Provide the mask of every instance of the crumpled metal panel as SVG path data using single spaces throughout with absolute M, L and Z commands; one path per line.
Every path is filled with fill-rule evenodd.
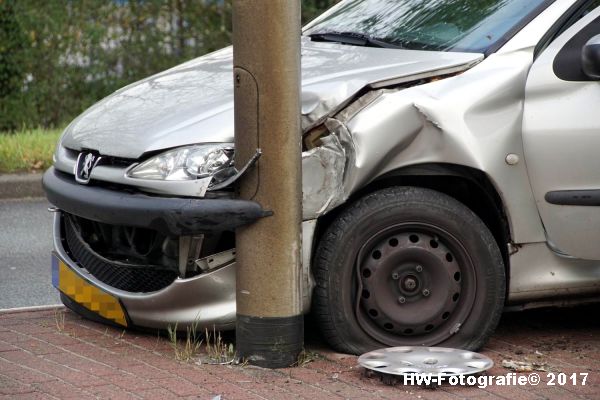
M 323 144 L 304 153 L 302 158 L 303 180 L 303 219 L 306 220 L 315 218 L 340 204 L 345 200 L 344 195 L 343 177 L 346 161 L 346 155 L 337 136 L 331 135 L 322 139 Z
M 303 171 L 303 219 L 307 220 L 316 218 L 345 202 L 350 195 L 346 181 L 351 176 L 357 152 L 354 141 L 346 126 L 337 119 L 329 118 L 323 123 L 331 134 L 321 139 L 322 145 L 303 153 L 302 159 Z
M 316 181 L 304 181 L 313 184 L 309 188 L 311 208 L 305 211 L 305 217 L 316 217 L 329 211 L 342 202 L 352 193 L 385 173 L 407 166 L 428 163 L 452 164 L 470 167 L 487 173 L 504 200 L 513 240 L 518 243 L 545 241 L 544 232 L 532 194 L 524 161 L 510 166 L 504 160 L 508 154 L 516 154 L 523 160 L 521 133 L 525 83 L 532 60 L 532 51 L 516 51 L 490 56 L 480 64 L 458 75 L 410 87 L 410 83 L 395 89 L 384 90 L 365 104 L 360 104 L 360 112 L 350 112 L 354 105 L 328 118 L 327 125 L 340 142 L 338 152 L 343 152 L 347 160 L 342 170 L 338 162 L 334 168 L 328 167 L 327 174 L 338 179 L 343 176 L 342 186 L 331 177 L 326 183 L 335 183 L 326 190 L 318 187 Z M 325 154 L 328 164 L 335 150 L 329 149 Z M 349 143 L 344 144 L 343 136 L 350 137 Z M 312 149 L 311 158 L 320 153 Z M 328 193 L 319 198 L 318 193 Z M 329 146 L 336 141 L 330 139 Z

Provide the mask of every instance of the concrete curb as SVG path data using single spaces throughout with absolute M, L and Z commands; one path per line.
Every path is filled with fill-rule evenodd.
M 41 185 L 42 175 L 41 173 L 32 173 L 30 174 L 4 174 L 0 175 L 0 199 L 15 199 L 31 197 L 43 197 L 44 193 Z
M 44 311 L 59 309 L 66 307 L 62 304 L 53 304 L 51 305 L 33 306 L 21 307 L 2 309 L 0 309 L 0 315 L 5 314 L 23 313 L 27 312 Z

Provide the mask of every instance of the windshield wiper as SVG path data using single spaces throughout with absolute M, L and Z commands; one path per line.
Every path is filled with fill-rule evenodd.
M 334 42 L 351 45 L 360 46 L 372 47 L 389 48 L 400 49 L 403 47 L 388 42 L 382 39 L 372 37 L 368 35 L 354 32 L 336 32 L 332 31 L 330 32 L 326 32 L 310 34 L 309 36 L 313 41 Z

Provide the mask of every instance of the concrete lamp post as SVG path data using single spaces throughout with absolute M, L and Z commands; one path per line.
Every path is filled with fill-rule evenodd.
M 239 181 L 240 198 L 257 201 L 266 210 L 272 211 L 273 215 L 236 231 L 237 281 L 236 297 L 237 309 L 236 339 L 238 355 L 252 364 L 272 368 L 288 367 L 294 364 L 303 347 L 303 319 L 301 307 L 301 219 L 302 213 L 300 93 L 300 0 L 233 0 L 234 81 L 235 87 L 235 128 L 236 164 L 239 168 L 244 165 L 260 150 L 262 154 L 257 164 Z

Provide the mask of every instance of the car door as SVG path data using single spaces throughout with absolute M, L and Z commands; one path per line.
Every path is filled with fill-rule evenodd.
M 582 17 L 550 43 L 535 61 L 530 71 L 526 85 L 523 124 L 523 137 L 525 157 L 531 183 L 550 247 L 559 253 L 583 259 L 600 260 L 600 81 L 591 79 L 583 73 L 581 57 L 584 44 L 594 36 L 600 34 L 600 9 L 594 1 L 587 3 L 590 7 Z

